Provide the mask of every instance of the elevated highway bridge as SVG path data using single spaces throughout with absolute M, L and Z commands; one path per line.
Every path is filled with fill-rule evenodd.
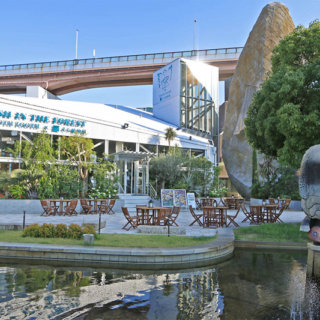
M 242 49 L 242 47 L 210 49 L 146 54 L 70 60 L 33 63 L 6 65 L 0 65 L 0 93 L 25 93 L 27 86 L 40 86 L 56 95 L 61 95 L 80 90 L 93 88 L 140 85 L 148 85 L 152 84 L 153 78 L 153 72 L 177 58 L 183 58 L 197 60 L 219 67 L 219 76 L 221 81 L 233 75 Z

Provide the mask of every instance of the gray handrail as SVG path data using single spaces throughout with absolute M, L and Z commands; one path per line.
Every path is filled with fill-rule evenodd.
M 147 186 L 148 192 L 147 192 L 149 196 L 153 199 L 157 199 L 157 192 L 151 184 L 148 184 Z
M 197 50 L 181 51 L 157 53 L 142 54 L 122 56 L 117 56 L 93 58 L 66 60 L 31 63 L 0 65 L 0 74 L 7 74 L 35 72 L 36 71 L 45 72 L 57 70 L 79 70 L 87 68 L 102 67 L 108 65 L 112 66 L 113 65 L 138 63 L 142 61 L 152 60 L 157 63 L 160 60 L 165 61 L 169 59 L 199 57 L 200 60 L 205 60 L 205 57 L 211 56 L 228 55 L 232 55 L 239 56 L 242 50 L 242 47 L 232 47 L 230 48 L 207 49 Z

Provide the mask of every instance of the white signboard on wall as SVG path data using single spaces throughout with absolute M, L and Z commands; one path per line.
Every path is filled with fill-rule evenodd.
M 177 59 L 157 71 L 153 75 L 153 112 L 155 117 L 173 124 L 180 127 L 180 90 L 181 76 L 180 59 Z

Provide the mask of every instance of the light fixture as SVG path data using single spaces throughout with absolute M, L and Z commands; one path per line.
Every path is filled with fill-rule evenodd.
M 127 129 L 129 126 L 129 124 L 128 123 L 124 123 L 122 127 L 123 129 Z

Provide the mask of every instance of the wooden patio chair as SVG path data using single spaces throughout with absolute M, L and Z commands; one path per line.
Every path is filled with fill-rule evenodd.
M 218 228 L 219 226 L 219 209 L 212 207 L 204 207 L 203 210 L 203 227 L 210 228 Z
M 145 205 L 136 205 L 137 218 L 138 224 L 149 225 L 153 224 L 152 223 L 153 218 L 153 214 L 147 209 L 143 209 L 147 206 Z
M 47 200 L 40 200 L 41 205 L 44 211 L 41 215 L 41 216 L 45 216 L 56 215 L 57 209 L 58 211 L 59 206 L 51 206 Z
M 277 205 L 278 203 L 277 199 L 273 198 L 268 198 L 268 200 L 269 204 L 273 204 Z
M 115 204 L 116 200 L 114 199 L 110 199 L 105 211 L 105 213 L 111 215 L 111 214 L 115 214 L 115 211 L 114 213 L 113 208 Z
M 284 199 L 282 202 L 281 200 L 279 205 L 280 209 L 282 208 L 283 206 L 285 211 L 286 210 L 288 209 L 291 202 L 291 199 Z
M 235 220 L 237 217 L 241 209 L 241 204 L 240 206 L 239 204 L 238 209 L 235 215 L 233 215 L 227 214 L 227 220 L 226 227 L 229 227 L 232 223 L 235 227 L 239 227 L 239 225 Z M 229 223 L 228 221 L 229 219 Z
M 78 214 L 76 210 L 77 204 L 77 199 L 72 199 L 74 200 L 71 200 L 69 205 L 66 206 L 65 210 L 64 215 L 70 215 L 68 216 L 76 215 Z
M 82 208 L 82 212 L 81 210 L 80 214 L 93 214 L 92 210 L 93 206 L 89 204 L 87 200 L 85 199 L 80 199 L 80 203 Z
M 201 208 L 206 207 L 216 207 L 217 205 L 217 201 L 215 199 L 211 198 L 203 198 L 199 201 L 201 201 Z
M 268 198 L 269 205 L 270 204 L 272 204 L 277 205 L 277 209 L 279 209 L 279 204 L 280 206 L 279 200 L 275 198 Z
M 176 220 L 179 215 L 181 208 L 181 207 L 174 206 L 168 216 L 169 220 L 168 218 L 168 224 L 171 226 L 176 225 L 174 226 L 178 226 L 178 223 L 177 225 Z
M 260 206 L 250 205 L 250 212 L 251 220 L 251 224 L 259 224 L 264 222 L 264 215 L 262 211 L 262 207 Z
M 156 225 L 165 226 L 169 224 L 169 225 L 173 225 L 171 224 L 170 223 L 170 218 L 171 212 L 169 208 L 161 208 L 163 209 L 159 209 L 156 220 Z
M 273 223 L 275 218 L 276 213 L 277 214 L 276 210 L 277 206 L 276 202 L 273 207 L 266 206 L 264 210 L 264 221 L 262 222 L 269 223 Z
M 199 199 L 197 198 L 195 198 L 196 205 L 196 209 L 199 210 L 201 209 L 201 205 Z
M 224 201 L 226 205 L 227 208 L 228 206 L 228 209 L 237 209 L 237 199 L 235 198 L 224 198 Z
M 111 202 L 107 199 L 103 200 L 100 200 L 100 204 L 98 205 L 97 206 L 98 213 L 100 213 L 105 214 L 109 209 L 109 202 Z
M 285 209 L 288 208 L 284 205 L 282 206 L 280 206 L 280 208 L 278 212 L 277 211 L 275 212 L 271 221 L 273 223 L 279 222 L 282 223 L 284 222 L 280 219 L 280 217 Z
M 245 215 L 247 217 L 241 222 L 245 222 L 249 220 L 251 224 L 252 222 L 253 224 L 253 220 L 250 213 L 245 206 L 245 203 L 241 203 L 243 204 L 240 204 L 240 208 Z
M 192 215 L 194 219 L 194 221 L 188 226 L 192 226 L 192 225 L 197 222 L 199 225 L 203 227 L 203 224 L 200 219 L 203 217 L 203 214 L 196 214 L 193 209 L 191 204 L 190 206 L 189 204 L 189 210 Z
M 128 231 L 132 228 L 135 229 L 138 225 L 138 220 L 136 216 L 130 216 L 130 214 L 127 208 L 128 207 L 122 207 L 122 211 L 127 221 L 127 223 L 121 228 L 123 229 L 127 231 Z

